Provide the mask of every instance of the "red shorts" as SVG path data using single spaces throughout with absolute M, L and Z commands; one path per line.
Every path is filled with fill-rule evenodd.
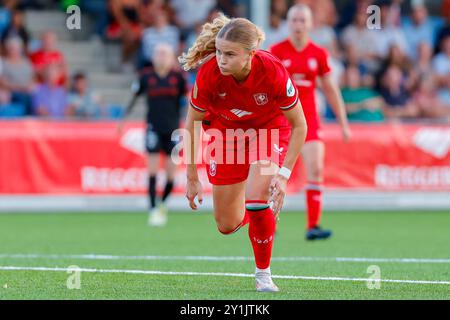
M 246 180 L 248 176 L 250 165 L 256 161 L 267 160 L 281 167 L 287 152 L 291 131 L 291 127 L 283 127 L 281 128 L 261 128 L 257 130 L 251 129 L 245 131 L 245 135 L 241 134 L 236 138 L 231 135 L 227 135 L 223 130 L 218 129 L 217 133 L 222 133 L 224 138 L 210 135 L 208 146 L 204 153 L 204 157 L 208 178 L 211 184 L 216 185 L 226 185 L 235 184 Z M 268 162 L 267 170 L 268 174 L 270 174 Z
M 307 124 L 307 133 L 306 137 L 305 142 L 316 141 L 314 140 L 322 141 L 322 139 L 320 133 L 320 123 L 318 119 L 316 118 L 306 118 Z
M 317 140 L 321 141 L 320 130 L 320 121 L 316 106 L 315 100 L 310 96 L 300 97 L 307 125 L 307 133 L 305 141 L 306 142 Z

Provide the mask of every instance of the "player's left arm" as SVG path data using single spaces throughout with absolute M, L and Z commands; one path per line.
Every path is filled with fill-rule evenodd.
M 283 111 L 284 116 L 286 117 L 292 128 L 290 140 L 284 161 L 282 167 L 275 177 L 272 179 L 269 191 L 271 195 L 269 202 L 274 203 L 272 208 L 277 220 L 280 212 L 283 206 L 287 185 L 288 179 L 285 175 L 281 174 L 281 170 L 284 170 L 290 173 L 293 169 L 298 158 L 300 156 L 301 150 L 304 144 L 307 132 L 307 124 L 300 101 L 299 99 L 296 106 L 286 111 Z
M 340 90 L 337 84 L 333 79 L 329 72 L 321 77 L 322 89 L 341 127 L 344 140 L 347 141 L 351 138 L 351 132 L 349 127 L 348 122 L 345 106 Z
M 285 158 L 282 166 L 292 171 L 299 156 L 302 148 L 304 144 L 307 132 L 307 125 L 306 121 L 300 101 L 298 99 L 297 105 L 293 108 L 287 111 L 283 111 L 284 115 L 290 124 L 292 129 L 289 143 Z

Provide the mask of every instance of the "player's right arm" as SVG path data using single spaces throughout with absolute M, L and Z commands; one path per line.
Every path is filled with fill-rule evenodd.
M 202 186 L 198 178 L 197 165 L 197 157 L 198 147 L 201 142 L 200 137 L 202 122 L 205 116 L 207 107 L 212 102 L 209 86 L 205 80 L 208 78 L 206 74 L 204 66 L 199 69 L 197 76 L 196 81 L 192 89 L 190 97 L 190 105 L 188 109 L 185 127 L 185 134 L 187 135 L 184 139 L 185 153 L 185 157 L 187 168 L 187 175 L 186 196 L 189 201 L 189 205 L 193 210 L 197 210 L 197 205 L 195 201 L 196 196 L 200 205 L 203 201 L 202 190 Z
M 206 113 L 196 110 L 191 105 L 188 109 L 185 127 L 186 135 L 184 139 L 185 143 L 185 157 L 187 164 L 187 174 L 186 197 L 189 201 L 190 208 L 197 211 L 197 205 L 194 198 L 198 197 L 198 201 L 201 205 L 203 200 L 202 191 L 202 186 L 199 180 L 196 161 L 197 157 L 198 148 L 200 141 L 200 137 L 201 123 Z

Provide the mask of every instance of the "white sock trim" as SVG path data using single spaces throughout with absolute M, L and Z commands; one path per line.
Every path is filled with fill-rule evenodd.
M 271 272 L 270 267 L 269 267 L 265 269 L 260 269 L 256 267 L 256 271 L 254 272 L 259 273 L 267 273 L 271 274 Z

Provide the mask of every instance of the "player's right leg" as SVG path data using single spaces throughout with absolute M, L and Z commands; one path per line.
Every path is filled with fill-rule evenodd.
M 320 140 L 313 140 L 305 143 L 305 144 L 302 150 L 303 162 L 306 170 L 307 180 L 307 184 L 305 189 L 307 209 L 307 225 L 306 240 L 324 239 L 329 238 L 332 233 L 330 230 L 322 230 L 319 225 L 320 223 L 322 212 L 322 195 L 323 171 L 325 150 L 324 143 Z
M 214 216 L 218 230 L 223 234 L 228 235 L 233 233 L 240 229 L 245 223 L 244 219 L 245 215 L 245 187 L 246 181 L 241 182 L 229 185 L 213 185 L 213 194 Z

